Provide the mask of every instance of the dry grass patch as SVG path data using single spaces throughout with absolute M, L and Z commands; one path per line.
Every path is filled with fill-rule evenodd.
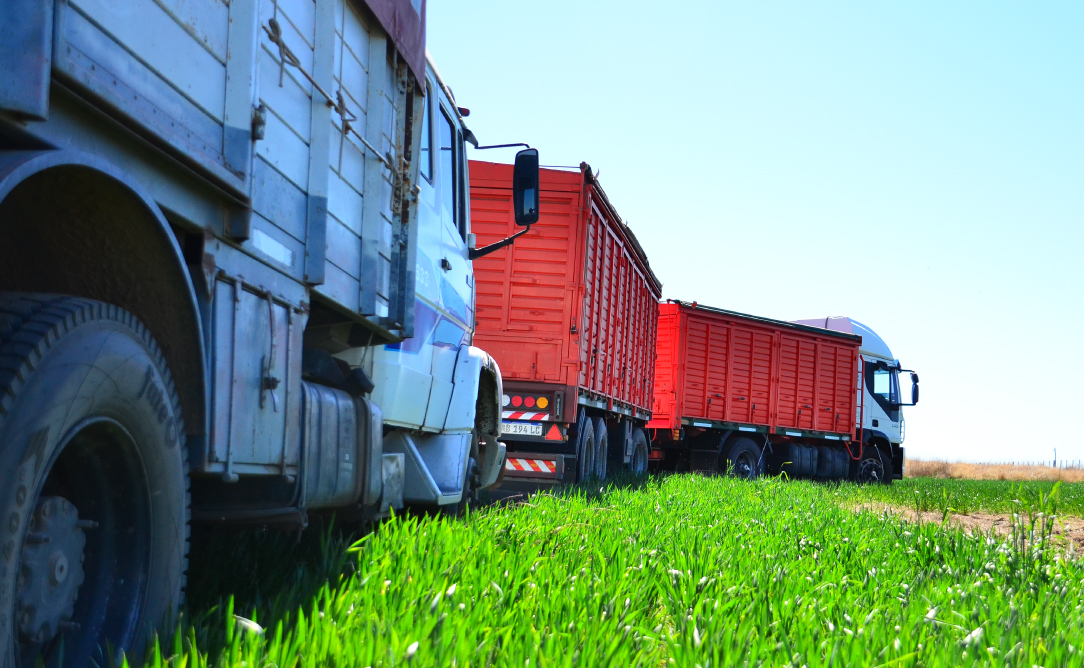
M 885 513 L 916 524 L 947 524 L 951 526 L 959 526 L 972 535 L 987 535 L 992 531 L 998 537 L 1011 536 L 1014 525 L 1014 517 L 1008 513 L 988 513 L 982 512 L 960 513 L 933 511 L 916 511 L 915 509 L 881 502 L 870 502 L 857 505 L 855 509 L 860 512 Z M 1055 517 L 1052 533 L 1056 541 L 1067 547 L 1072 543 L 1076 552 L 1084 549 L 1084 518 L 1074 517 Z M 1025 515 L 1024 524 L 1027 524 Z
M 1084 482 L 1084 469 L 1061 469 L 1044 466 L 1033 466 L 1002 464 L 991 464 L 951 462 L 936 460 L 907 460 L 905 468 L 905 476 L 909 478 L 918 478 L 922 477 L 946 479 L 995 480 L 1031 481 L 1062 481 L 1071 483 Z

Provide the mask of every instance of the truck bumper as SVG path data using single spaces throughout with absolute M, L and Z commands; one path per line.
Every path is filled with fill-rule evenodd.
M 505 484 L 515 482 L 546 482 L 559 483 L 565 480 L 565 455 L 544 453 L 508 452 L 504 466 L 504 478 Z

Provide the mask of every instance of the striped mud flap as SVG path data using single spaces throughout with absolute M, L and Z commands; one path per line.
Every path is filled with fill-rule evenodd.
M 551 454 L 508 452 L 505 462 L 504 474 L 506 479 L 535 479 L 564 480 L 564 474 L 565 468 L 564 455 Z

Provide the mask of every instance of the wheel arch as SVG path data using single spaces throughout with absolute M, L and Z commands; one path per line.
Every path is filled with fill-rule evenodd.
M 875 447 L 890 463 L 892 453 L 891 446 L 891 442 L 887 435 L 883 432 L 878 430 L 866 430 L 864 433 L 863 443 L 864 447 Z
M 479 433 L 499 437 L 501 420 L 503 387 L 501 374 L 497 362 L 487 353 L 483 359 L 479 374 L 478 395 L 476 400 L 475 425 Z
M 146 326 L 160 346 L 174 378 L 188 435 L 205 434 L 207 406 L 205 355 L 201 319 L 196 294 L 179 245 L 161 210 L 147 192 L 129 175 L 104 160 L 81 152 L 52 150 L 0 152 L 0 290 L 67 294 L 114 304 L 133 314 Z

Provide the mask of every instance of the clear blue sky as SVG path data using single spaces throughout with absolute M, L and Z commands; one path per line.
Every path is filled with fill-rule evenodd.
M 539 148 L 544 165 L 592 164 L 614 204 L 642 241 L 667 296 L 780 319 L 849 315 L 879 332 L 905 366 L 921 372 L 921 405 L 906 411 L 908 455 L 969 460 L 1035 459 L 1084 458 L 1084 377 L 1079 368 L 1084 329 L 1084 2 L 645 2 L 429 0 L 428 48 L 461 105 L 472 109 L 468 123 L 483 143 L 526 141 Z M 485 151 L 471 157 L 510 162 L 511 152 Z

